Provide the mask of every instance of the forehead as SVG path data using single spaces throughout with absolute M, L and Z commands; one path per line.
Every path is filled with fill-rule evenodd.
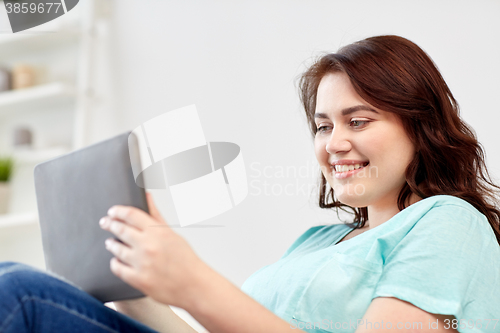
M 367 114 L 381 118 L 396 120 L 395 118 L 399 119 L 395 114 L 378 109 L 367 102 L 356 92 L 347 75 L 343 72 L 327 73 L 321 80 L 317 92 L 316 101 L 315 118 L 324 118 L 348 116 L 355 113 L 360 113 Z
M 338 72 L 334 73 L 328 73 L 322 78 L 318 87 L 316 99 L 316 112 L 322 112 L 339 110 L 343 108 L 359 104 L 364 104 L 368 105 L 357 93 L 351 83 L 347 75 L 342 72 Z

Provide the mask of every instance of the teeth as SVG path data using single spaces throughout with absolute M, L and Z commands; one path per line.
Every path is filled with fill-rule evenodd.
M 335 165 L 335 171 L 338 172 L 345 172 L 350 171 L 364 167 L 364 165 L 362 164 L 356 164 L 352 165 L 352 164 L 350 165 Z

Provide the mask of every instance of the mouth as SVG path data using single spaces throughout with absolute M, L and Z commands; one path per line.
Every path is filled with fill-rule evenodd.
M 335 178 L 340 179 L 350 177 L 355 174 L 369 165 L 369 162 L 362 162 L 364 163 L 352 164 L 344 164 L 332 165 L 333 170 L 334 168 L 335 174 Z

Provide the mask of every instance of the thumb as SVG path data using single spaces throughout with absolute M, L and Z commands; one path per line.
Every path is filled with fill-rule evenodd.
M 159 211 L 154 203 L 153 197 L 151 193 L 147 192 L 146 191 L 146 196 L 148 205 L 149 213 L 154 219 L 159 221 L 165 223 L 165 222 Z

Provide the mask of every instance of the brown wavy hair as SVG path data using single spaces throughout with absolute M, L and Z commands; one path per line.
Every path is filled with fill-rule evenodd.
M 368 38 L 343 47 L 336 53 L 325 54 L 302 74 L 299 81 L 300 98 L 305 110 L 311 133 L 315 137 L 317 129 L 314 119 L 317 90 L 322 77 L 327 73 L 342 72 L 347 74 L 356 92 L 368 103 L 382 110 L 396 114 L 402 121 L 405 131 L 415 146 L 417 153 L 406 169 L 406 182 L 398 196 L 398 210 L 406 208 L 405 204 L 412 193 L 424 198 L 436 195 L 451 195 L 465 200 L 486 216 L 500 245 L 500 211 L 497 207 L 500 187 L 493 183 L 486 167 L 484 150 L 478 141 L 474 132 L 459 116 L 459 106 L 436 66 L 429 56 L 413 42 L 399 36 L 387 35 Z M 335 208 L 338 214 L 340 209 L 354 214 L 354 223 L 356 228 L 363 228 L 368 218 L 367 207 L 355 208 L 343 204 L 335 199 L 332 187 L 327 194 L 327 182 L 322 173 L 320 179 L 319 206 L 323 208 Z

